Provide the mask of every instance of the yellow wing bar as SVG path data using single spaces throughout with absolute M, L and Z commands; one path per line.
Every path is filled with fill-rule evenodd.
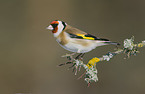
M 95 38 L 91 37 L 87 37 L 83 34 L 77 34 L 75 35 L 80 36 L 84 39 L 93 40 L 95 40 Z

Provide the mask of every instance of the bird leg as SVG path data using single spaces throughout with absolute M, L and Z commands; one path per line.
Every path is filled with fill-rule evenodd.
M 75 57 L 75 59 L 79 59 L 82 54 L 81 52 L 79 55 Z
M 74 59 L 78 59 L 83 60 L 83 55 L 84 57 L 85 53 L 81 53 Z
M 83 60 L 83 56 L 86 54 L 84 53 L 83 52 L 80 58 L 82 60 Z

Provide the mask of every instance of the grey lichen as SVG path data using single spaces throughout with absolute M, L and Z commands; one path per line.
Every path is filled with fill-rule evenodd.
M 101 56 L 103 57 L 96 58 L 98 57 L 93 58 L 90 60 L 89 61 L 87 64 L 84 64 L 82 60 L 78 59 L 74 59 L 71 55 L 68 54 L 63 57 L 67 57 L 69 60 L 69 64 L 70 64 L 70 63 L 74 65 L 71 67 L 75 67 L 72 69 L 75 70 L 75 75 L 77 75 L 77 71 L 79 70 L 80 72 L 80 67 L 83 67 L 85 70 L 84 74 L 85 73 L 84 79 L 87 83 L 89 87 L 90 85 L 90 83 L 93 82 L 97 82 L 98 80 L 97 73 L 96 64 L 101 61 L 110 61 L 115 55 L 123 53 L 126 54 L 126 55 L 128 58 L 133 55 L 135 55 L 139 52 L 138 49 L 139 48 L 144 47 L 145 45 L 145 41 L 143 41 L 140 43 L 134 44 L 134 36 L 129 39 L 125 39 L 124 42 L 124 47 L 121 49 L 116 49 L 118 50 L 114 52 L 110 52 L 105 55 Z M 82 78 L 83 74 L 82 76 L 79 78 Z M 68 62 L 66 63 L 64 64 L 67 64 Z

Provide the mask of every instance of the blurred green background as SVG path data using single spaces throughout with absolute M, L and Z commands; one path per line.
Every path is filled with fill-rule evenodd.
M 71 25 L 75 27 L 95 35 L 99 37 L 106 38 L 118 42 L 122 44 L 124 39 L 129 38 L 133 35 L 135 36 L 135 42 L 139 42 L 145 39 L 145 0 L 0 0 L 0 42 L 0 49 L 1 47 L 0 56 L 0 94 L 145 94 L 145 48 L 140 49 L 141 53 L 136 56 L 133 56 L 129 59 L 125 60 L 123 55 L 118 55 L 109 62 L 102 62 L 97 64 L 98 73 L 99 81 L 96 83 L 92 83 L 88 89 L 83 79 L 77 80 L 77 79 L 81 74 L 82 72 L 75 76 L 72 70 L 67 70 L 69 66 L 56 67 L 58 64 L 66 62 L 65 58 L 60 57 L 66 53 L 70 53 L 59 46 L 55 39 L 50 31 L 45 29 L 50 23 L 50 22 L 57 19 L 62 20 Z M 105 54 L 109 51 L 113 51 L 115 47 L 113 46 L 103 46 L 105 47 L 100 47 L 86 54 L 84 58 L 86 64 L 88 60 L 96 56 L 101 56 Z

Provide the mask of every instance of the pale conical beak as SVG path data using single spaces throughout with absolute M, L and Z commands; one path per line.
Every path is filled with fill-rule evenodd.
M 53 30 L 53 29 L 52 25 L 50 25 L 45 29 Z

